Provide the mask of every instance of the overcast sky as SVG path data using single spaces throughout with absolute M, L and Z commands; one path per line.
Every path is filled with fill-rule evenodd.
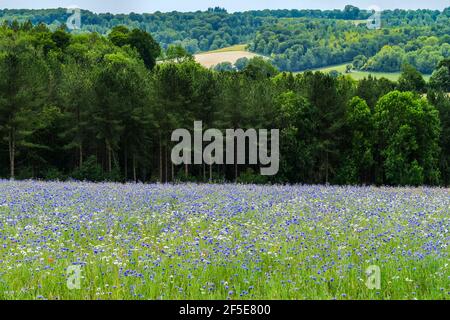
M 239 11 L 267 9 L 332 9 L 336 8 L 341 9 L 347 4 L 351 4 L 364 9 L 372 5 L 376 5 L 382 9 L 393 9 L 397 8 L 410 9 L 424 8 L 435 9 L 442 9 L 450 6 L 450 0 L 343 0 L 215 0 L 109 0 L 0 0 L 0 8 L 7 8 L 20 9 L 24 8 L 33 9 L 48 8 L 67 7 L 75 5 L 81 8 L 96 12 L 124 13 L 135 12 L 137 13 L 161 11 L 165 12 L 170 11 L 188 11 L 205 10 L 210 7 L 219 6 L 225 8 L 230 12 Z

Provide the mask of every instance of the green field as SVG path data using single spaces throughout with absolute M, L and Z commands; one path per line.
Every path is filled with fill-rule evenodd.
M 351 299 L 449 299 L 450 283 L 448 242 L 450 190 L 442 188 L 395 188 L 308 186 L 267 186 L 228 184 L 157 184 L 71 183 L 0 180 L 0 300 L 19 299 L 143 299 L 219 299 L 223 300 L 272 299 Z
M 360 79 L 367 78 L 370 74 L 374 77 L 379 78 L 383 77 L 393 81 L 397 81 L 400 75 L 400 72 L 391 73 L 383 72 L 358 71 L 354 70 L 350 73 L 346 74 L 346 66 L 348 63 L 341 64 L 314 69 L 311 71 L 320 71 L 326 73 L 328 73 L 334 70 L 339 72 L 343 74 L 350 75 L 353 79 L 358 80 L 362 80 Z M 431 75 L 422 75 L 427 82 L 429 80 Z

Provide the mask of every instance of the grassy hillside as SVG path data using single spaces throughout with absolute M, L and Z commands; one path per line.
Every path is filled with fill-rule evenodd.
M 383 77 L 393 81 L 397 81 L 400 75 L 400 72 L 391 73 L 383 72 L 358 71 L 354 70 L 350 73 L 346 74 L 346 66 L 348 63 L 330 66 L 314 69 L 311 71 L 320 71 L 326 73 L 328 73 L 334 70 L 339 72 L 343 74 L 350 75 L 353 79 L 358 80 L 362 79 L 371 75 L 374 77 L 379 78 Z M 423 75 L 424 79 L 428 81 L 431 75 Z

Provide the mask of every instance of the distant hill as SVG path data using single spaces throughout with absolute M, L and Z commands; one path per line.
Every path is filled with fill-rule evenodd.
M 271 57 L 274 65 L 282 71 L 291 71 L 295 72 L 347 63 L 358 57 L 358 70 L 373 72 L 395 73 L 400 71 L 402 64 L 409 63 L 425 74 L 430 74 L 441 60 L 450 57 L 450 8 L 443 10 L 388 10 L 381 13 L 382 25 L 380 30 L 368 29 L 365 23 L 372 13 L 353 6 L 346 6 L 344 10 L 266 10 L 229 13 L 225 9 L 217 8 L 194 12 L 177 12 L 145 14 L 112 14 L 108 13 L 96 14 L 82 9 L 81 16 L 81 29 L 71 32 L 97 32 L 106 35 L 111 28 L 117 25 L 124 25 L 130 28 L 139 28 L 151 33 L 164 50 L 170 45 L 180 45 L 197 57 L 202 64 L 209 65 L 218 61 L 232 61 L 238 57 L 256 54 Z M 40 10 L 0 10 L 0 22 L 15 20 L 23 21 L 30 20 L 33 24 L 44 23 L 54 28 L 67 20 L 71 13 L 63 8 Z M 246 50 L 233 50 L 234 53 L 218 53 L 213 51 L 238 46 L 243 43 L 249 44 Z

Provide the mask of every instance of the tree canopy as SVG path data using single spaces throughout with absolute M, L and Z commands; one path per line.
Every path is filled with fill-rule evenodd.
M 154 62 L 149 58 L 158 52 L 157 45 L 149 41 L 142 41 L 145 36 L 140 30 L 150 33 L 163 50 L 167 50 L 170 46 L 181 46 L 190 54 L 208 51 L 247 43 L 249 50 L 272 58 L 276 67 L 282 71 L 300 71 L 337 64 L 354 62 L 355 69 L 389 72 L 399 72 L 403 63 L 409 63 L 422 73 L 430 74 L 441 60 L 450 57 L 450 8 L 443 10 L 386 10 L 381 13 L 383 26 L 380 30 L 367 29 L 365 20 L 372 15 L 371 11 L 348 5 L 342 10 L 266 10 L 229 13 L 222 8 L 212 8 L 206 11 L 188 12 L 176 12 L 145 14 L 96 14 L 85 10 L 81 10 L 81 29 L 72 33 L 95 32 L 109 36 L 110 40 L 118 46 L 130 45 L 136 48 L 142 56 L 147 66 L 151 68 Z M 53 32 L 71 15 L 64 9 L 31 10 L 19 9 L 15 10 L 5 9 L 0 11 L 0 21 L 18 21 L 26 24 L 27 29 L 31 25 L 46 24 Z M 67 39 L 63 33 L 56 33 L 52 36 L 59 47 L 63 47 Z
M 403 65 L 403 73 L 398 82 L 369 77 L 357 82 L 346 75 L 331 75 L 318 72 L 291 73 L 279 71 L 269 59 L 259 57 L 240 61 L 239 66 L 213 70 L 207 69 L 198 64 L 182 46 L 175 46 L 165 52 L 166 60 L 155 63 L 160 49 L 152 35 L 142 30 L 117 27 L 106 37 L 97 33 L 69 33 L 61 28 L 52 31 L 42 24 L 16 23 L 2 24 L 0 31 L 0 176 L 6 178 L 75 179 L 125 181 L 232 181 L 245 182 L 422 185 L 450 185 L 450 153 L 448 135 L 450 128 L 450 99 L 447 93 L 448 59 L 440 61 L 428 85 L 413 65 Z M 174 145 L 170 138 L 172 130 L 184 128 L 192 132 L 194 121 L 203 121 L 204 128 L 231 129 L 280 129 L 280 169 L 277 175 L 270 177 L 258 176 L 259 164 L 173 165 L 170 160 L 170 152 Z

